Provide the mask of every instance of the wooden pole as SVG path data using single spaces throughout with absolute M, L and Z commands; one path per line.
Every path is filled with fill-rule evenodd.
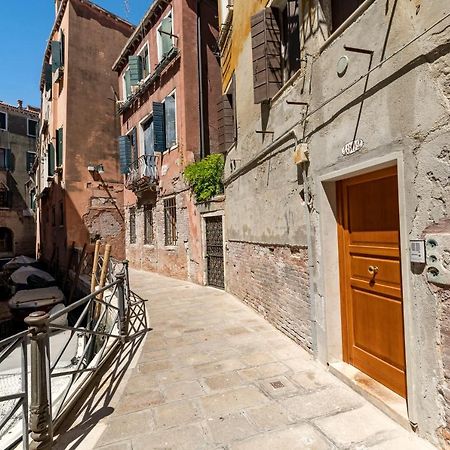
M 105 251 L 103 259 L 102 267 L 99 284 L 99 288 L 100 288 L 104 287 L 108 270 L 110 256 L 111 250 L 111 244 L 106 244 L 105 249 Z M 99 319 L 101 308 L 101 304 L 97 303 L 95 308 L 94 319 L 97 320 Z M 103 296 L 103 292 L 99 294 L 98 293 L 97 299 L 102 300 Z
M 93 263 L 91 277 L 91 286 L 90 293 L 94 292 L 96 283 L 96 278 L 98 262 L 100 249 L 100 240 L 96 240 L 95 247 L 93 259 Z

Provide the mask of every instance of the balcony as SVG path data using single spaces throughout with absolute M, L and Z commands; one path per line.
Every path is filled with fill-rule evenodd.
M 143 155 L 133 162 L 129 167 L 125 185 L 127 189 L 137 192 L 143 191 L 149 189 L 155 188 L 158 181 L 158 174 L 157 163 L 155 155 Z

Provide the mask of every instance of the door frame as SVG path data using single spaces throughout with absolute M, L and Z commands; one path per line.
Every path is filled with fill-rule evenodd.
M 202 214 L 201 215 L 202 245 L 203 272 L 203 284 L 210 287 L 214 288 L 216 287 L 208 285 L 208 280 L 207 253 L 206 230 L 206 219 L 209 218 L 218 216 L 222 217 L 222 229 L 223 251 L 224 280 L 224 290 L 228 289 L 227 288 L 227 279 L 226 250 L 225 227 L 225 214 L 224 210 L 219 210 L 211 212 Z
M 318 174 L 317 193 L 320 214 L 318 239 L 320 244 L 319 254 L 321 273 L 327 273 L 326 277 L 320 277 L 319 288 L 323 298 L 318 306 L 322 310 L 317 313 L 323 317 L 323 328 L 316 330 L 318 347 L 317 356 L 323 363 L 332 364 L 344 361 L 344 350 L 342 328 L 341 288 L 339 264 L 338 219 L 338 207 L 336 185 L 337 181 L 394 166 L 397 166 L 397 174 L 400 232 L 400 250 L 403 302 L 404 334 L 407 389 L 407 403 L 410 422 L 417 422 L 418 413 L 417 409 L 418 403 L 415 398 L 414 388 L 419 375 L 414 355 L 414 330 L 413 307 L 411 302 L 409 242 L 406 211 L 405 176 L 403 155 L 401 151 L 396 151 L 384 156 L 375 157 L 362 161 L 358 158 L 352 163 L 351 157 L 345 159 L 342 164 L 337 164 L 332 168 L 325 169 Z

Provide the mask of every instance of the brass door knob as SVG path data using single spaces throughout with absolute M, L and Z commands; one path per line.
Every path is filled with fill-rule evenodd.
M 374 276 L 378 273 L 379 269 L 378 266 L 373 266 L 371 264 L 368 268 L 368 271 L 370 275 Z

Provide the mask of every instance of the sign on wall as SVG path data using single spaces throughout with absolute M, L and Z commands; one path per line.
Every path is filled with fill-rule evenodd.
M 342 154 L 343 156 L 347 156 L 355 153 L 359 151 L 364 145 L 364 141 L 361 139 L 355 139 L 355 140 L 348 143 L 343 146 L 342 150 Z

